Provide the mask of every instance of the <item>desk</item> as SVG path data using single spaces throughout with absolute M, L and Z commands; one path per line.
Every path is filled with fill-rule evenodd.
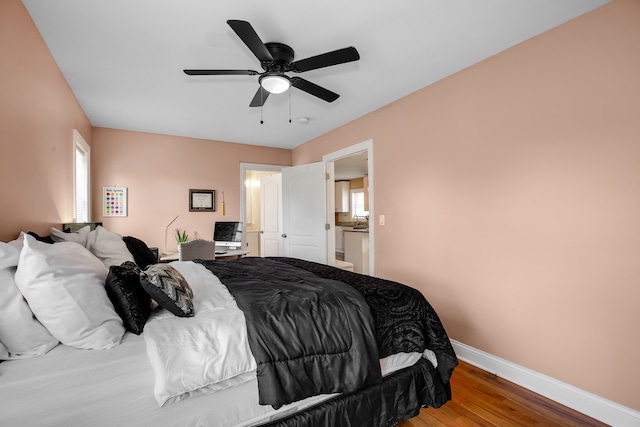
M 215 256 L 216 260 L 235 259 L 246 255 L 250 252 L 246 250 L 229 250 L 222 254 L 216 254 Z M 177 252 L 171 253 L 161 254 L 160 258 L 160 262 L 166 263 L 179 260 L 179 253 Z
M 175 261 L 179 259 L 179 253 L 177 252 L 173 252 L 169 253 L 164 253 L 160 254 L 159 261 L 159 262 L 164 263 Z
M 215 256 L 216 260 L 221 259 L 221 260 L 228 259 L 233 259 L 240 258 L 250 253 L 249 252 L 248 250 L 229 250 L 224 253 L 225 254 L 220 254 L 216 253 Z

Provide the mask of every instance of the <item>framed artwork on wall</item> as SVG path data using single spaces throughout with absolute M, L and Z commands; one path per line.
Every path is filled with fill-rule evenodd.
M 189 189 L 189 212 L 211 212 L 215 211 L 215 190 Z
M 103 187 L 103 217 L 127 217 L 127 187 Z

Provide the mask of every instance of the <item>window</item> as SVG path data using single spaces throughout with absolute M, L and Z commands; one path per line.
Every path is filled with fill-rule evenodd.
M 363 218 L 368 217 L 369 213 L 368 210 L 365 210 L 365 204 L 364 189 L 356 189 L 351 191 L 351 212 L 352 218 Z
M 84 140 L 78 131 L 74 129 L 74 222 L 88 222 L 90 215 L 90 188 L 89 183 L 90 179 L 90 147 Z

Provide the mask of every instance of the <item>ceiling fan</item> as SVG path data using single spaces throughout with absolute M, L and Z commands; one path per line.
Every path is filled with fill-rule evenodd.
M 249 107 L 259 107 L 263 106 L 270 93 L 283 93 L 292 86 L 326 101 L 331 102 L 335 101 L 340 95 L 300 77 L 289 77 L 284 73 L 291 72 L 298 73 L 340 64 L 360 60 L 359 52 L 353 47 L 349 47 L 314 56 L 294 62 L 294 50 L 286 44 L 274 42 L 263 43 L 249 22 L 238 20 L 227 20 L 228 24 L 259 60 L 264 72 L 260 72 L 252 70 L 235 70 L 185 69 L 184 72 L 188 75 L 257 75 L 260 86 L 251 102 Z

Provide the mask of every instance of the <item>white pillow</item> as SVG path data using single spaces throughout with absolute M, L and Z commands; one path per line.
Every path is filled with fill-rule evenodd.
M 101 226 L 98 226 L 88 234 L 86 247 L 96 256 L 102 261 L 107 268 L 113 265 L 120 266 L 123 262 L 128 261 L 134 262 L 134 259 L 123 240 L 121 235 L 107 230 Z
M 0 360 L 6 360 L 10 357 L 9 356 L 8 352 L 5 346 L 0 342 Z
M 24 358 L 40 356 L 46 353 L 59 343 L 34 316 L 16 285 L 14 278 L 19 257 L 20 251 L 8 243 L 0 242 L 0 340 L 12 358 Z
M 75 242 L 81 244 L 82 246 L 86 246 L 87 240 L 90 230 L 90 226 L 85 226 L 76 232 L 70 233 L 64 232 L 52 227 L 51 230 L 50 236 L 54 242 Z
M 77 348 L 90 349 L 106 349 L 118 346 L 124 333 L 122 321 L 115 311 L 106 293 L 105 282 L 108 270 L 100 261 L 85 248 L 75 243 L 67 242 L 48 244 L 36 241 L 32 236 L 26 235 L 21 253 L 15 278 L 16 283 L 35 315 L 54 337 L 64 344 Z
M 24 238 L 24 234 L 28 234 L 23 231 L 21 231 L 17 239 L 15 240 L 9 241 L 8 244 L 14 247 L 20 251 L 22 250 Z
M 13 267 L 17 266 L 20 254 L 20 250 L 13 245 L 5 242 L 0 242 L 0 271 L 9 267 Z

